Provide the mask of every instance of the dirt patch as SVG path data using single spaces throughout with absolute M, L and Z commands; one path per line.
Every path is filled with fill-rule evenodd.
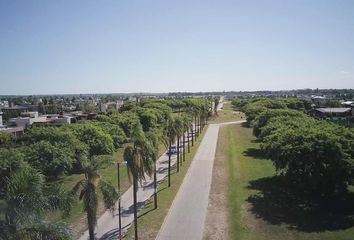
M 221 127 L 220 129 L 218 139 L 217 150 L 213 168 L 212 182 L 210 191 L 209 200 L 208 210 L 204 234 L 204 240 L 222 240 L 229 239 L 228 209 L 228 205 L 227 192 L 228 180 L 227 161 L 225 149 L 225 145 L 227 142 L 227 137 L 224 130 L 223 132 Z

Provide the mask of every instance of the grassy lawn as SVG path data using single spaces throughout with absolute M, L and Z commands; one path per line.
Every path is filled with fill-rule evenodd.
M 169 189 L 168 186 L 167 177 L 158 187 L 158 208 L 154 210 L 153 196 L 149 201 L 144 209 L 139 212 L 138 223 L 138 230 L 139 238 L 144 240 L 155 239 L 175 197 L 184 178 L 188 170 L 194 156 L 196 152 L 205 133 L 205 130 L 204 130 L 191 149 L 191 153 L 186 153 L 186 160 L 181 168 L 179 173 L 177 173 L 175 167 L 172 171 L 171 180 L 171 186 Z M 127 235 L 124 239 L 134 239 L 134 227 L 132 226 L 129 230 Z
M 229 214 L 230 238 L 240 240 L 276 240 L 291 239 L 302 240 L 306 239 L 313 240 L 354 240 L 354 203 L 352 193 L 340 199 L 319 199 L 315 201 L 289 194 L 289 190 L 284 188 L 284 184 L 275 174 L 275 170 L 270 160 L 264 158 L 260 153 L 258 144 L 252 134 L 252 129 L 238 125 L 229 125 L 221 128 L 219 135 L 219 142 L 223 142 L 216 151 L 224 155 L 228 169 L 228 186 L 227 193 L 229 201 L 228 209 Z
M 244 113 L 239 112 L 232 109 L 232 106 L 230 102 L 227 102 L 223 104 L 223 111 L 218 111 L 218 116 L 215 116 L 211 118 L 209 122 L 212 123 L 220 123 L 225 122 L 236 121 L 245 119 L 245 117 Z

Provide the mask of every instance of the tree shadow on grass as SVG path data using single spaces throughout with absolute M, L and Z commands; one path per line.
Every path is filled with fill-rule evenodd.
M 354 226 L 354 193 L 348 192 L 335 196 L 328 197 L 318 196 L 297 192 L 287 185 L 283 177 L 277 176 L 259 179 L 250 182 L 249 189 L 257 190 L 261 193 L 250 196 L 247 200 L 251 205 L 251 211 L 255 216 L 273 224 L 286 224 L 290 228 L 305 232 L 313 232 L 332 231 L 350 228 Z
M 267 159 L 264 155 L 264 154 L 261 149 L 257 148 L 249 148 L 243 152 L 243 155 L 248 157 L 252 157 L 256 159 Z
M 250 124 L 247 122 L 243 122 L 241 125 L 241 126 L 246 128 L 250 128 Z M 243 119 L 242 118 L 242 120 L 243 120 Z

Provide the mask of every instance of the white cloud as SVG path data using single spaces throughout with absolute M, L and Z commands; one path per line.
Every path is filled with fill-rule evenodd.
M 344 70 L 341 70 L 339 73 L 344 75 L 349 74 L 349 72 Z

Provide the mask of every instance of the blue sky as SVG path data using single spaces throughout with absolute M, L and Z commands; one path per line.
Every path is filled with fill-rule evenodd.
M 142 92 L 245 90 L 313 88 L 354 88 L 354 0 L 260 0 L 256 1 L 196 0 L 131 0 L 127 1 L 115 0 L 91 1 L 17 0 L 0 0 L 0 94 L 24 94 Z

